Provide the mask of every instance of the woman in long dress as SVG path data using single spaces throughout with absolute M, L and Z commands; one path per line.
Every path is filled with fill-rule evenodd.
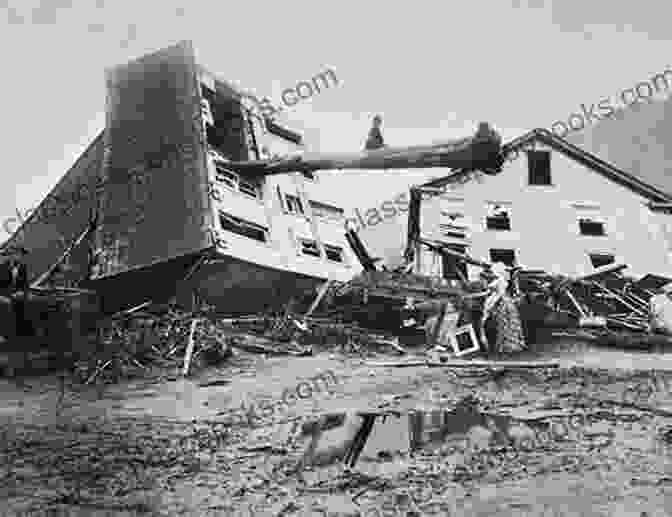
M 514 300 L 508 293 L 508 288 L 510 276 L 505 265 L 501 263 L 497 263 L 491 268 L 495 278 L 488 286 L 491 293 L 485 301 L 481 323 L 481 338 L 483 342 L 488 344 L 490 351 L 498 353 L 510 353 L 524 350 L 526 346 L 522 323 L 519 312 Z M 489 343 L 485 333 L 485 324 L 489 317 L 493 317 L 496 329 L 495 343 Z

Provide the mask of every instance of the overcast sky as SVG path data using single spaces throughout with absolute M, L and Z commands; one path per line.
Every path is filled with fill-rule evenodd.
M 219 76 L 280 103 L 282 90 L 331 67 L 341 84 L 293 107 L 285 117 L 291 127 L 304 131 L 310 149 L 329 151 L 361 150 L 373 113 L 382 113 L 385 142 L 392 145 L 428 143 L 437 140 L 471 135 L 478 121 L 490 121 L 507 140 L 535 127 L 549 127 L 555 120 L 564 120 L 583 103 L 592 103 L 630 87 L 670 66 L 670 2 L 557 1 L 431 2 L 295 1 L 291 2 L 161 1 L 0 0 L 0 34 L 4 84 L 0 102 L 2 115 L 4 178 L 6 188 L 0 189 L 0 218 L 11 217 L 16 206 L 23 211 L 39 203 L 104 125 L 104 69 L 188 38 L 194 42 L 200 62 Z M 345 207 L 369 207 L 414 179 L 357 174 L 339 178 L 333 193 Z

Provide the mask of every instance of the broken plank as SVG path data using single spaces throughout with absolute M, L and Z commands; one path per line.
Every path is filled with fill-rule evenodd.
M 621 263 L 614 263 L 603 266 L 588 274 L 578 277 L 573 280 L 578 281 L 593 281 L 605 276 L 605 275 L 617 273 L 629 267 L 627 264 Z
M 582 318 L 586 318 L 589 316 L 588 315 L 584 309 L 578 302 L 574 296 L 569 288 L 565 288 L 564 292 L 570 300 L 579 313 L 579 314 Z
M 556 361 L 537 362 L 501 361 L 449 361 L 443 362 L 419 361 L 395 362 L 367 362 L 366 365 L 370 367 L 410 367 L 419 366 L 442 367 L 453 367 L 458 368 L 462 367 L 469 368 L 475 367 L 494 368 L 558 368 L 560 364 Z
M 184 360 L 182 375 L 186 377 L 188 374 L 192 356 L 194 348 L 194 336 L 198 320 L 194 318 L 191 323 L 188 342 Z
M 609 289 L 598 282 L 593 282 L 593 285 L 597 287 L 615 299 L 634 312 L 644 317 L 648 317 L 647 312 L 643 310 L 638 308 L 625 300 L 615 292 Z
M 334 283 L 331 279 L 325 282 L 320 288 L 318 293 L 315 299 L 303 317 L 310 317 L 317 307 L 322 300 L 324 296 L 327 292 L 329 287 Z

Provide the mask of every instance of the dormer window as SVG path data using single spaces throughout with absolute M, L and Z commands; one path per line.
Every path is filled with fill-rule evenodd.
M 528 181 L 530 186 L 548 186 L 552 185 L 551 180 L 550 157 L 550 151 L 531 150 L 527 151 L 528 167 Z

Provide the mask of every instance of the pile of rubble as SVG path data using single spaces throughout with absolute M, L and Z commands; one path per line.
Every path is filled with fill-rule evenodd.
M 598 269 L 591 274 L 576 278 L 551 275 L 542 271 L 519 271 L 517 280 L 521 294 L 521 311 L 532 336 L 539 331 L 552 330 L 554 335 L 563 335 L 594 340 L 599 343 L 627 346 L 634 348 L 647 348 L 657 344 L 664 344 L 669 341 L 667 337 L 652 331 L 651 299 L 661 287 L 670 283 L 671 279 L 650 275 L 637 279 L 623 275 L 626 264 L 612 264 Z
M 112 350 L 117 362 L 144 369 L 148 363 L 182 363 L 185 376 L 194 360 L 200 367 L 230 358 L 233 348 L 266 355 L 310 355 L 319 349 L 338 349 L 343 352 L 366 354 L 383 349 L 401 354 L 409 353 L 411 345 L 418 345 L 426 352 L 440 350 L 443 355 L 458 357 L 482 353 L 485 347 L 475 329 L 479 326 L 488 285 L 484 281 L 464 282 L 457 287 L 441 279 L 399 272 L 365 271 L 347 283 L 328 281 L 318 289 L 290 302 L 283 313 L 234 318 L 222 318 L 205 309 L 197 314 L 164 309 L 160 312 L 140 311 L 115 317 L 101 334 L 104 347 L 96 352 L 97 368 L 110 366 L 115 360 L 107 357 L 105 350 Z M 510 292 L 519 307 L 527 341 L 533 343 L 555 336 L 570 336 L 606 344 L 645 348 L 668 341 L 667 337 L 652 334 L 650 330 L 650 299 L 669 279 L 648 275 L 638 281 L 623 275 L 625 264 L 611 264 L 583 277 L 571 278 L 536 270 L 512 269 Z M 465 345 L 459 338 L 463 328 L 468 339 Z
M 78 354 L 74 368 L 84 383 L 145 373 L 154 366 L 179 368 L 182 374 L 227 360 L 236 349 L 256 354 L 305 356 L 324 349 L 367 355 L 380 351 L 409 354 L 414 347 L 416 354 L 434 356 L 436 361 L 483 354 L 489 349 L 480 332 L 489 285 L 486 280 L 454 282 L 398 271 L 366 270 L 348 282 L 327 281 L 316 290 L 289 302 L 283 312 L 228 318 L 216 313 L 213 307 L 204 307 L 194 312 L 181 311 L 170 305 L 147 304 L 98 320 L 95 335 L 88 335 L 85 356 Z M 536 270 L 512 269 L 508 291 L 520 311 L 526 342 L 541 342 L 555 336 L 568 336 L 601 344 L 643 348 L 671 342 L 670 338 L 651 332 L 651 299 L 670 279 L 648 275 L 638 281 L 623 275 L 625 264 L 611 264 L 583 277 L 571 278 Z M 489 264 L 481 266 L 487 271 Z

